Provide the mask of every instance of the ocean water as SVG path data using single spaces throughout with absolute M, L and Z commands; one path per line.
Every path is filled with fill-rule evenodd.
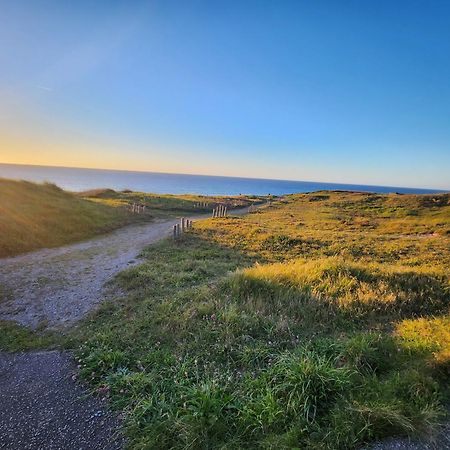
M 269 194 L 276 195 L 323 190 L 346 190 L 385 193 L 391 192 L 408 193 L 435 193 L 441 191 L 435 190 L 398 187 L 327 183 L 299 181 L 276 180 L 244 178 L 163 173 L 71 168 L 59 167 L 0 164 L 0 177 L 39 182 L 48 181 L 56 184 L 62 188 L 72 191 L 82 191 L 97 188 L 110 188 L 116 190 L 129 189 L 135 191 L 157 193 L 219 195 L 233 195 L 244 194 L 265 195 Z

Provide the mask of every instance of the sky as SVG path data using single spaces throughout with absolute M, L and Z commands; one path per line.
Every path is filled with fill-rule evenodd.
M 144 1 L 86 1 L 0 0 L 0 163 L 12 163 L 202 174 L 450 189 L 450 1 L 431 0 L 336 0 Z

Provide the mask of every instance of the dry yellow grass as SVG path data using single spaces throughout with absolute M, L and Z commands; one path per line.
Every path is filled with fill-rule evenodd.
M 64 191 L 52 184 L 38 184 L 22 181 L 16 181 L 0 179 L 0 258 L 44 247 L 52 247 L 87 238 L 96 234 L 110 230 L 126 222 L 126 215 L 122 210 L 108 206 L 94 203 L 83 199 Z

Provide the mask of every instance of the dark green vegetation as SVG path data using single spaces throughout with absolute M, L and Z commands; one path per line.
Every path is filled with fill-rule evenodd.
M 265 448 L 338 449 L 357 448 L 370 441 L 393 435 L 430 436 L 444 417 L 450 364 L 449 302 L 450 298 L 450 195 L 410 196 L 326 192 L 285 197 L 257 212 L 244 217 L 202 221 L 179 242 L 166 241 L 145 250 L 147 262 L 122 273 L 117 281 L 127 294 L 114 303 L 106 304 L 79 329 L 79 358 L 84 376 L 110 397 L 114 407 L 126 410 L 129 445 L 131 449 L 208 449 Z
M 26 328 L 12 322 L 0 320 L 0 350 L 12 352 L 33 350 L 46 348 L 46 349 L 55 347 L 61 345 L 61 337 L 55 334 L 47 332 L 44 330 L 31 331 Z
M 0 179 L 0 258 L 45 247 L 54 247 L 92 237 L 130 223 L 153 220 L 155 218 L 167 218 L 182 214 L 206 211 L 210 212 L 211 208 L 195 206 L 204 198 L 192 196 L 164 196 L 149 194 L 122 192 L 116 192 L 112 190 L 99 190 L 78 194 L 69 193 L 50 183 L 38 184 L 29 182 Z M 223 203 L 233 207 L 243 206 L 259 200 L 255 197 L 251 199 L 244 197 L 217 197 L 208 199 L 209 204 Z M 131 214 L 130 207 L 134 202 L 147 206 L 145 213 Z M 0 286 L 0 298 L 2 294 Z

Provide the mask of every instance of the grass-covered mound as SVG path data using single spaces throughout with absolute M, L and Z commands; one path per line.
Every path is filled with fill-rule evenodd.
M 342 258 L 331 257 L 310 260 L 296 259 L 287 262 L 257 265 L 238 272 L 229 281 L 230 288 L 245 302 L 249 303 L 249 308 L 271 308 L 275 305 L 291 317 L 299 315 L 304 318 L 306 310 L 316 314 L 338 314 L 346 314 L 352 319 L 358 316 L 361 320 L 382 314 L 388 315 L 391 322 L 394 316 L 402 317 L 445 312 L 449 305 L 450 283 L 449 272 L 444 268 L 430 268 L 426 267 L 414 268 L 398 265 L 385 265 L 378 263 L 367 264 L 346 261 Z
M 38 184 L 29 182 L 0 179 L 0 258 L 44 247 L 52 247 L 83 239 L 114 228 L 125 222 L 126 215 L 119 209 L 93 203 L 66 192 L 51 183 Z

